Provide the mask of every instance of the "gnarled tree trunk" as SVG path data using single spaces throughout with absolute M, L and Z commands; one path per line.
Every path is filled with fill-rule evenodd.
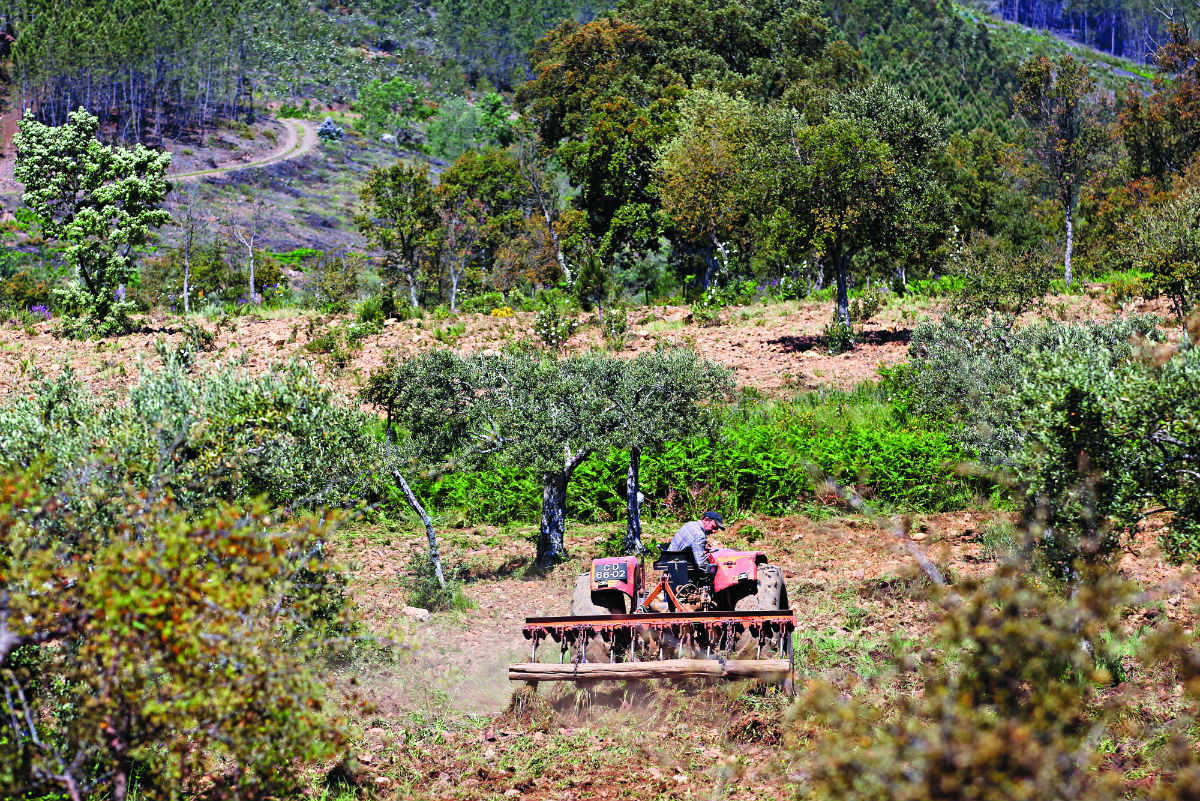
M 541 568 L 548 568 L 567 560 L 569 556 L 565 549 L 564 541 L 566 512 L 565 505 L 567 484 L 574 469 L 591 453 L 586 449 L 573 454 L 566 450 L 562 469 L 550 471 L 543 474 L 543 503 L 537 550 L 536 565 Z
M 543 479 L 544 486 L 543 493 L 542 515 L 539 534 L 536 563 L 538 567 L 547 568 L 564 561 L 568 558 L 564 544 L 565 522 L 565 494 L 568 477 L 565 471 L 555 471 L 544 474 Z

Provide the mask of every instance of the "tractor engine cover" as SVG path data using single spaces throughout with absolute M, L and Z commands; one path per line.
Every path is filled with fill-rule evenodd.
M 744 581 L 757 581 L 757 564 L 767 561 L 766 553 L 757 551 L 736 551 L 728 549 L 720 549 L 710 553 L 710 559 L 716 563 L 716 570 L 713 589 L 718 592 Z
M 594 559 L 592 563 L 590 583 L 591 590 L 616 589 L 631 597 L 636 597 L 638 585 L 637 581 L 638 561 L 636 557 L 630 556 Z

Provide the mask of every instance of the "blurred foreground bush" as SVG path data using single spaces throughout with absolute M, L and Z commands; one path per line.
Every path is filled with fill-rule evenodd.
M 337 569 L 321 557 L 321 542 L 329 533 L 330 521 L 308 516 L 282 524 L 260 503 L 237 508 L 216 501 L 202 514 L 190 514 L 167 493 L 98 483 L 75 488 L 88 502 L 66 501 L 50 476 L 37 470 L 0 474 L 0 794 L 4 798 L 154 799 L 201 793 L 210 798 L 276 797 L 294 791 L 302 763 L 337 754 L 346 738 L 325 697 L 331 683 L 323 661 L 350 620 L 323 589 L 337 584 Z M 109 521 L 103 525 L 75 509 L 93 504 L 109 506 Z M 120 471 L 113 461 L 93 457 L 85 466 L 94 475 Z
M 1148 513 L 1171 513 L 1159 543 L 1173 561 L 1200 560 L 1200 392 L 1200 315 L 1197 311 L 1187 322 L 1186 335 L 1169 343 L 1153 318 L 1137 317 L 1100 324 L 1040 323 L 1019 328 L 995 316 L 987 323 L 949 319 L 917 328 L 911 348 L 912 365 L 890 377 L 898 407 L 912 420 L 928 420 L 987 465 L 1001 468 L 1014 478 L 1029 523 L 1038 527 L 1038 548 L 1055 574 L 1072 581 L 1076 560 L 1094 563 L 1117 555 L 1124 536 Z
M 943 597 L 945 617 L 935 639 L 921 655 L 899 653 L 901 670 L 924 689 L 902 694 L 887 706 L 871 702 L 871 692 L 857 694 L 862 700 L 849 700 L 822 683 L 811 684 L 800 708 L 807 714 L 797 720 L 802 732 L 817 741 L 809 797 L 820 799 L 898 801 L 1035 801 L 1119 798 L 1120 774 L 1106 766 L 1098 745 L 1105 714 L 1094 705 L 1098 689 L 1113 678 L 1102 666 L 1111 659 L 1108 652 L 1120 639 L 1119 606 L 1129 598 L 1128 589 L 1108 573 L 1066 598 L 1040 585 L 1026 567 L 1014 560 L 999 567 L 993 576 Z

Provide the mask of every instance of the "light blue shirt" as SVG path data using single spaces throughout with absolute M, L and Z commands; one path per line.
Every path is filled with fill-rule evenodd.
M 684 524 L 672 538 L 668 550 L 675 551 L 691 550 L 697 566 L 704 567 L 707 563 L 706 553 L 707 543 L 707 533 L 700 521 L 691 521 Z

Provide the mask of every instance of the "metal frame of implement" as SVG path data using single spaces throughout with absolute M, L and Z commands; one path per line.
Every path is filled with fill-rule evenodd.
M 734 611 L 682 611 L 678 612 L 617 614 L 601 616 L 560 616 L 527 618 L 523 630 L 524 638 L 531 640 L 531 665 L 537 662 L 537 648 L 548 638 L 560 644 L 560 664 L 573 644 L 579 643 L 580 664 L 588 664 L 586 653 L 589 639 L 598 636 L 610 641 L 610 663 L 617 663 L 616 636 L 625 635 L 628 641 L 621 644 L 628 662 L 653 662 L 663 660 L 668 634 L 680 658 L 686 645 L 708 657 L 732 651 L 739 634 L 748 630 L 757 640 L 756 659 L 761 659 L 762 649 L 769 642 L 777 646 L 777 653 L 787 654 L 788 674 L 794 674 L 794 649 L 791 635 L 798 624 L 792 610 Z M 639 660 L 637 645 L 644 634 L 648 648 L 657 645 L 654 657 Z M 651 631 L 658 634 L 657 643 L 648 636 Z

